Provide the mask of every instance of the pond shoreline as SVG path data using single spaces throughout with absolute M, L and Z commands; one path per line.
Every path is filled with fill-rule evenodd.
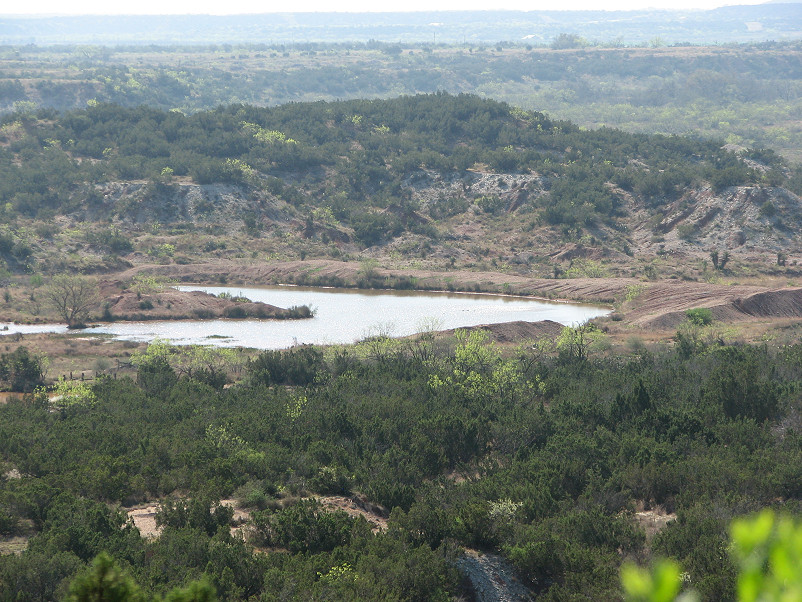
M 239 296 L 267 306 L 302 306 L 318 308 L 318 314 L 307 320 L 263 320 L 251 317 L 240 319 L 225 316 L 193 319 L 160 319 L 102 322 L 80 331 L 84 335 L 105 334 L 122 340 L 145 341 L 157 338 L 168 339 L 179 344 L 195 344 L 262 349 L 280 349 L 302 344 L 349 344 L 370 336 L 405 337 L 423 331 L 449 330 L 503 323 L 550 321 L 554 323 L 573 324 L 610 313 L 610 307 L 539 299 L 528 296 L 448 291 L 410 291 L 292 286 L 245 287 L 237 285 L 226 287 L 182 284 L 175 286 L 175 294 L 194 295 L 214 299 L 223 292 L 225 297 Z M 67 327 L 53 325 L 54 330 L 65 331 Z
M 209 286 L 309 286 L 342 289 L 410 291 L 508 295 L 540 298 L 551 301 L 610 304 L 623 297 L 627 287 L 640 281 L 634 278 L 600 278 L 546 279 L 511 273 L 461 270 L 449 271 L 371 267 L 366 269 L 363 263 L 317 259 L 307 260 L 260 262 L 253 263 L 224 260 L 194 264 L 150 264 L 137 266 L 113 276 L 120 282 L 131 280 L 137 273 L 172 278 L 180 284 L 198 283 Z
M 278 283 L 276 284 L 260 285 L 256 284 L 242 285 L 243 288 L 278 287 L 283 287 L 299 289 L 317 289 L 336 292 L 353 293 L 401 294 L 405 293 L 416 294 L 426 294 L 487 297 L 498 297 L 536 301 L 553 304 L 586 305 L 597 307 L 604 307 L 613 310 L 613 302 L 606 303 L 588 300 L 576 300 L 561 298 L 556 298 L 526 293 L 510 293 L 486 291 L 476 291 L 453 289 L 439 289 L 421 288 L 413 289 L 378 287 L 362 288 L 354 286 L 334 286 L 312 285 L 289 283 Z M 183 282 L 170 286 L 177 287 L 224 287 L 234 289 L 241 285 L 232 285 L 197 281 L 199 282 Z

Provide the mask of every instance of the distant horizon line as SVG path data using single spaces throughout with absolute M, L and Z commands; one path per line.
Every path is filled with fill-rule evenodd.
M 352 15 L 389 14 L 469 13 L 496 13 L 500 12 L 521 13 L 624 13 L 647 12 L 705 12 L 721 8 L 734 7 L 785 4 L 800 4 L 802 0 L 771 1 L 771 0 L 759 2 L 752 2 L 725 4 L 710 8 L 686 8 L 658 7 L 606 9 L 600 8 L 535 9 L 529 10 L 512 8 L 476 9 L 388 10 L 323 10 L 265 11 L 228 13 L 186 12 L 164 13 L 8 13 L 0 13 L 0 18 L 47 18 L 114 17 L 191 17 L 195 16 L 222 17 L 304 14 L 348 14 Z

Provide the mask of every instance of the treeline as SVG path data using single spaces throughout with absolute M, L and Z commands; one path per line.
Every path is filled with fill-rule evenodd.
M 629 103 L 638 106 L 660 106 L 708 100 L 751 102 L 791 101 L 800 99 L 802 72 L 797 43 L 734 46 L 726 49 L 681 48 L 670 52 L 629 48 L 584 48 L 580 37 L 567 47 L 575 52 L 555 52 L 514 43 L 472 47 L 432 47 L 427 45 L 359 44 L 311 44 L 241 47 L 130 49 L 93 48 L 83 53 L 67 48 L 21 51 L 47 70 L 52 59 L 81 69 L 80 79 L 34 78 L 34 83 L 26 86 L 18 79 L 0 79 L 0 107 L 12 108 L 14 102 L 30 100 L 44 107 L 62 110 L 83 107 L 89 98 L 131 107 L 142 104 L 163 109 L 206 110 L 236 101 L 271 106 L 314 97 L 327 100 L 360 97 L 385 97 L 399 94 L 433 93 L 441 89 L 456 93 L 527 81 L 545 87 L 557 86 L 573 93 L 577 102 Z M 213 70 L 201 64 L 202 58 L 232 61 Z M 171 65 L 165 57 L 179 52 L 191 57 Z M 381 76 L 376 78 L 376 62 L 382 64 Z M 304 69 L 292 63 L 305 58 Z M 133 55 L 145 62 L 134 64 Z
M 452 93 L 472 92 L 592 127 L 607 123 L 633 131 L 682 133 L 734 139 L 746 146 L 770 146 L 799 159 L 795 120 L 802 97 L 802 70 L 798 42 L 770 42 L 729 46 L 695 47 L 687 43 L 665 48 L 658 36 L 652 48 L 604 47 L 593 46 L 575 33 L 554 37 L 548 49 L 518 42 L 460 45 L 360 43 L 320 43 L 155 47 L 3 47 L 0 53 L 8 78 L 0 78 L 0 110 L 11 112 L 16 103 L 63 110 L 84 107 L 90 99 L 132 107 L 142 105 L 193 112 L 233 103 L 273 106 L 297 101 L 384 97 L 445 91 Z
M 225 379 L 179 376 L 164 355 L 145 355 L 136 380 L 101 380 L 90 389 L 79 389 L 53 407 L 42 394 L 0 406 L 0 459 L 23 476 L 0 481 L 0 527 L 4 535 L 35 532 L 22 556 L 0 556 L 0 599 L 50 599 L 63 593 L 69 580 L 99 553 L 106 550 L 147 592 L 160 594 L 205 575 L 223 599 L 446 599 L 461 591 L 454 560 L 461 547 L 500 552 L 514 564 L 531 589 L 547 600 L 619 598 L 618 569 L 624 559 L 643 561 L 653 554 L 677 559 L 705 600 L 734 599 L 734 565 L 727 552 L 727 525 L 732 517 L 769 506 L 797 514 L 802 496 L 802 440 L 799 436 L 800 347 L 724 346 L 685 330 L 674 347 L 621 356 L 597 356 L 587 332 L 567 331 L 559 338 L 554 355 L 539 344 L 506 359 L 479 334 L 460 335 L 453 344 L 426 338 L 414 342 L 372 338 L 351 349 L 325 352 L 312 348 L 264 353 L 249 364 L 244 382 L 222 389 Z M 389 517 L 387 529 L 374 534 L 368 522 L 326 509 L 308 496 L 358 494 Z M 164 530 L 158 538 L 144 540 L 117 506 L 169 497 L 157 518 Z M 648 545 L 632 513 L 637 506 L 660 507 L 677 515 Z M 230 534 L 231 511 L 217 502 L 233 494 L 254 512 L 248 544 Z
M 235 105 L 189 115 L 150 108 L 99 104 L 60 115 L 45 112 L 5 116 L 0 132 L 7 145 L 0 149 L 0 194 L 7 220 L 15 215 L 41 218 L 80 211 L 96 216 L 127 218 L 138 209 L 132 202 L 109 206 L 95 186 L 112 180 L 150 180 L 140 196 L 145 201 L 170 195 L 176 176 L 189 176 L 198 184 L 226 183 L 260 191 L 298 207 L 329 209 L 334 218 L 352 227 L 364 244 L 373 244 L 404 230 L 426 229 L 414 212 L 422 208 L 403 181 L 423 168 L 458 175 L 476 167 L 498 173 L 535 172 L 542 175 L 547 194 L 526 190 L 530 209 L 542 209 L 546 220 L 552 224 L 583 225 L 614 220 L 620 211 L 620 196 L 615 187 L 640 194 L 653 206 L 672 200 L 692 183 L 711 182 L 717 190 L 740 184 L 783 184 L 782 158 L 763 150 L 760 159 L 771 167 L 767 173 L 754 169 L 737 156 L 720 148 L 720 143 L 679 137 L 637 135 L 607 128 L 587 132 L 573 124 L 473 96 L 438 93 L 390 100 L 300 104 L 269 108 Z

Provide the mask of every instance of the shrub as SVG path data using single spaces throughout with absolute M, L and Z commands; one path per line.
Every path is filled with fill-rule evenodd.
M 37 387 L 43 385 L 46 362 L 44 358 L 32 353 L 24 346 L 20 346 L 15 351 L 5 354 L 0 354 L 0 384 L 4 385 L 9 391 L 24 392 L 32 391 Z
M 251 376 L 251 381 L 255 384 L 270 385 L 277 384 L 306 385 L 314 382 L 318 374 L 324 367 L 323 354 L 313 347 L 302 347 L 296 350 L 282 351 L 265 351 L 249 363 L 248 370 Z
M 280 546 L 289 550 L 293 553 L 306 552 L 315 553 L 332 550 L 336 547 L 348 544 L 351 538 L 352 527 L 354 520 L 343 511 L 326 512 L 316 499 L 305 499 L 292 506 L 272 514 L 265 512 L 254 513 L 254 524 L 266 545 Z
M 712 310 L 708 308 L 694 308 L 686 311 L 685 314 L 688 320 L 692 323 L 699 326 L 705 326 L 710 325 L 713 321 L 713 317 Z

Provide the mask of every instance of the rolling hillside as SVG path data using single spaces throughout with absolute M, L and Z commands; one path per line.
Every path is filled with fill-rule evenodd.
M 672 275 L 699 279 L 708 269 L 791 270 L 799 255 L 800 175 L 771 151 L 734 148 L 688 138 L 630 134 L 607 128 L 591 130 L 474 96 L 438 94 L 384 100 L 297 104 L 269 108 L 235 105 L 188 116 L 143 107 L 131 108 L 100 104 L 59 115 L 17 113 L 5 118 L 0 133 L 0 195 L 5 223 L 0 230 L 0 254 L 9 272 L 112 271 L 147 260 L 186 263 L 205 258 L 295 259 L 368 257 L 429 268 L 505 269 L 532 276 Z

